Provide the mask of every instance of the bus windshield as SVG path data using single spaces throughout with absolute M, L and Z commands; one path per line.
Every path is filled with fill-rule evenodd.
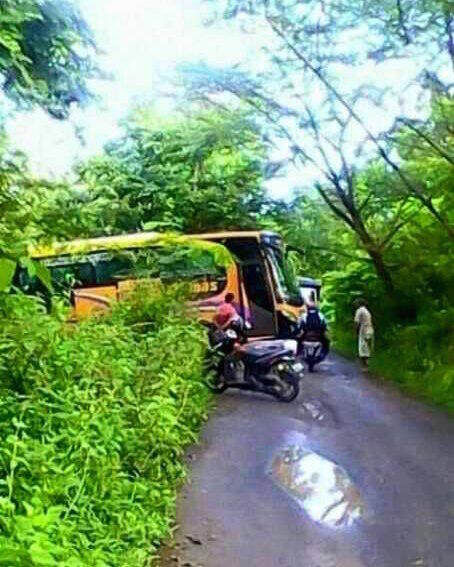
M 266 247 L 266 255 L 271 267 L 275 283 L 279 297 L 282 301 L 290 303 L 295 303 L 295 299 L 298 298 L 296 303 L 300 303 L 300 295 L 297 284 L 296 279 L 291 266 L 286 260 L 282 249 L 275 247 Z

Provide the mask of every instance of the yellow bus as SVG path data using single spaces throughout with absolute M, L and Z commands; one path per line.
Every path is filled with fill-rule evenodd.
M 232 255 L 235 261 L 225 268 L 193 270 L 189 275 L 193 294 L 193 302 L 203 322 L 210 323 L 227 292 L 234 293 L 236 309 L 250 325 L 250 335 L 254 337 L 266 337 L 271 336 L 288 337 L 293 333 L 295 324 L 303 309 L 303 304 L 297 282 L 287 261 L 285 248 L 281 237 L 275 233 L 264 231 L 239 231 L 189 235 L 185 239 L 221 243 Z M 61 282 L 70 282 L 74 314 L 76 318 L 88 315 L 99 309 L 106 309 L 114 301 L 120 299 L 126 290 L 130 289 L 138 275 L 134 271 L 134 263 L 132 254 L 156 248 L 158 233 L 144 232 L 135 234 L 76 240 L 33 249 L 31 253 L 33 259 L 42 261 L 49 270 L 56 289 L 61 288 Z M 26 289 L 31 280 L 23 271 L 19 276 L 18 286 Z

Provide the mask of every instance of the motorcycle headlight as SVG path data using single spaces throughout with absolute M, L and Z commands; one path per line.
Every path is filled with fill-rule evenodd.
M 232 329 L 230 329 L 226 331 L 226 334 L 227 338 L 231 339 L 235 339 L 238 338 L 237 333 Z

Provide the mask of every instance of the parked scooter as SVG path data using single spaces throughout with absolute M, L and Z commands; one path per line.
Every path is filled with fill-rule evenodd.
M 216 374 L 214 383 L 209 384 L 210 388 L 219 394 L 230 388 L 234 388 L 264 393 L 272 396 L 284 402 L 290 402 L 298 396 L 300 388 L 299 383 L 303 375 L 303 365 L 296 360 L 297 344 L 296 340 L 265 340 L 250 342 L 245 342 L 237 328 L 230 328 L 226 330 L 212 329 L 209 336 L 214 358 L 213 365 Z

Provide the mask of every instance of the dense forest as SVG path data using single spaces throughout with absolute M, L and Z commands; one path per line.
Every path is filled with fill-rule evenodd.
M 152 230 L 187 233 L 223 229 L 269 228 L 280 232 L 288 242 L 306 250 L 300 273 L 323 280 L 323 302 L 337 350 L 354 353 L 352 300 L 364 295 L 376 322 L 377 344 L 372 369 L 431 402 L 454 411 L 454 267 L 453 263 L 454 205 L 454 99 L 452 93 L 454 58 L 454 8 L 451 0 L 322 1 L 209 0 L 213 8 L 211 25 L 240 25 L 248 35 L 267 30 L 262 69 L 212 68 L 202 64 L 182 67 L 173 85 L 177 109 L 170 117 L 159 115 L 151 104 L 138 106 L 123 119 L 122 136 L 109 142 L 102 153 L 75 165 L 71 175 L 53 180 L 38 178 L 5 134 L 6 112 L 0 127 L 0 367 L 2 395 L 0 413 L 3 440 L 0 447 L 0 565 L 137 565 L 148 557 L 169 530 L 176 484 L 185 475 L 180 456 L 204 417 L 209 398 L 200 382 L 203 341 L 197 324 L 188 319 L 173 291 L 153 289 L 143 305 L 136 296 L 102 321 L 89 321 L 72 330 L 64 325 L 65 304 L 57 300 L 50 315 L 38 301 L 14 292 L 14 273 L 19 265 L 49 285 L 47 272 L 28 258 L 28 247 L 34 243 L 78 237 Z M 4 0 L 0 6 L 0 74 L 3 105 L 18 111 L 40 107 L 57 120 L 67 120 L 73 107 L 92 103 L 91 80 L 100 77 L 95 37 L 72 2 L 45 0 Z M 398 93 L 379 82 L 341 81 L 342 70 L 374 65 L 378 76 L 389 62 L 400 60 L 416 69 L 406 92 Z M 417 118 L 404 103 L 388 128 L 379 129 L 371 117 L 391 100 L 408 97 L 411 90 L 417 92 Z M 266 189 L 268 181 L 285 174 L 295 168 L 302 181 L 286 202 L 272 199 Z M 165 357 L 175 331 L 181 335 L 181 347 L 172 363 Z M 145 380 L 144 367 L 161 387 L 160 393 Z M 154 323 L 146 333 L 133 325 L 148 320 Z M 191 364 L 180 364 L 191 351 Z

